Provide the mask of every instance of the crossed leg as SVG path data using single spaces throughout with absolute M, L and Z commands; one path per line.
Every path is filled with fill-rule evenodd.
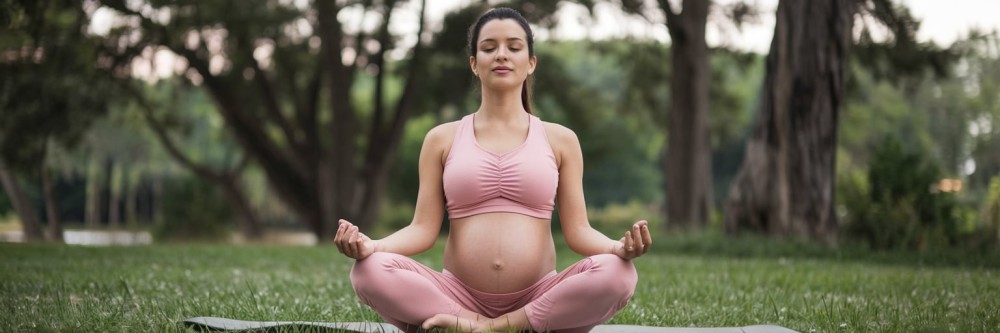
M 417 331 L 420 327 L 427 328 L 438 327 L 463 331 L 508 331 L 512 330 L 559 331 L 586 331 L 607 320 L 624 307 L 634 290 L 637 280 L 636 270 L 631 263 L 613 255 L 599 255 L 586 258 L 544 281 L 529 297 L 531 301 L 517 310 L 492 318 L 471 311 L 470 299 L 467 291 L 443 275 L 405 256 L 388 253 L 376 253 L 356 263 L 351 273 L 352 283 L 360 299 L 370 306 L 388 322 L 407 332 Z

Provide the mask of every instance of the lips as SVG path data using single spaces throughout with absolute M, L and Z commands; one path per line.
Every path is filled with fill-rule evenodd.
M 512 72 L 512 69 L 508 67 L 504 66 L 499 66 L 492 69 L 492 71 L 496 73 L 501 74 Z

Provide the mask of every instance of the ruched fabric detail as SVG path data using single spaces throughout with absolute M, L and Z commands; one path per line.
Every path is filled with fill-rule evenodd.
M 443 182 L 447 208 L 450 218 L 460 218 L 490 212 L 511 212 L 542 219 L 551 219 L 559 174 L 554 155 L 541 120 L 535 116 L 527 114 L 529 118 L 529 128 L 527 137 L 521 145 L 511 151 L 503 153 L 492 152 L 480 146 L 475 137 L 474 126 L 474 116 L 470 114 L 462 118 L 457 129 L 456 135 L 444 167 Z

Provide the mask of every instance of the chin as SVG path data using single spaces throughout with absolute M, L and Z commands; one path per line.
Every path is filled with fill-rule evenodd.
M 518 81 L 515 79 L 509 79 L 505 78 L 501 80 L 494 80 L 486 84 L 486 88 L 493 90 L 519 90 L 523 81 L 524 80 Z

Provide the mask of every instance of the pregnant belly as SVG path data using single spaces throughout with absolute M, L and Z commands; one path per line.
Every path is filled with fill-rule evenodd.
M 470 287 L 479 291 L 490 293 L 507 293 L 519 291 L 529 287 L 555 269 L 555 252 L 548 220 L 540 220 L 517 214 L 498 219 L 489 215 L 510 213 L 489 213 L 453 221 L 445 253 L 445 268 Z

